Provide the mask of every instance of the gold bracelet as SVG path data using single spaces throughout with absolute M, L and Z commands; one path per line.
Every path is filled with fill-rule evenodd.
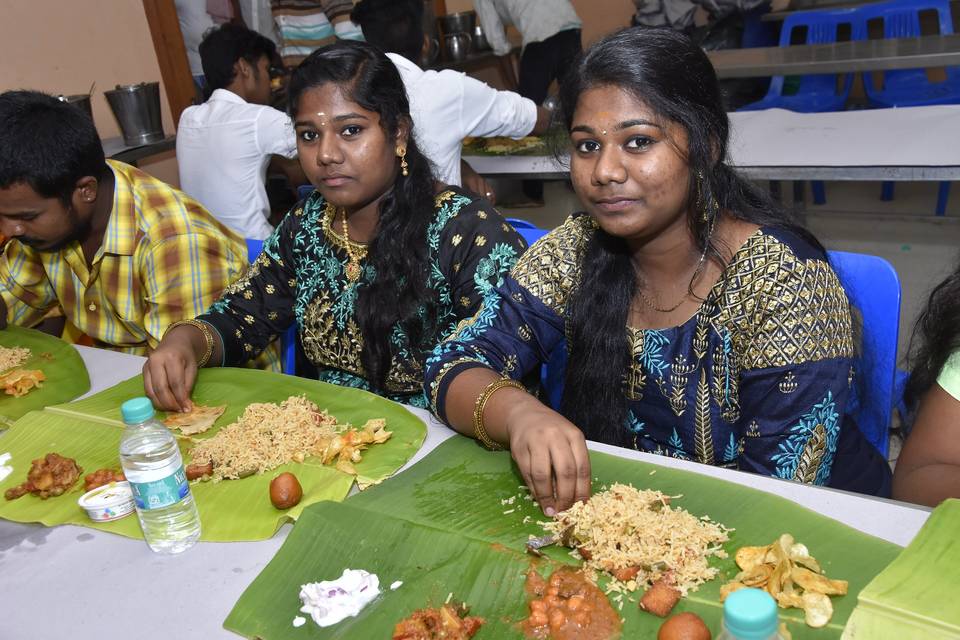
M 197 363 L 198 368 L 203 368 L 209 361 L 213 352 L 214 339 L 211 331 L 207 323 L 196 319 L 188 319 L 175 322 L 168 327 L 164 335 L 165 335 L 178 326 L 192 326 L 200 330 L 204 337 L 206 344 L 206 351 Z
M 490 438 L 485 429 L 483 423 L 483 411 L 487 402 L 494 393 L 499 390 L 506 387 L 513 387 L 522 390 L 526 393 L 526 389 L 521 383 L 509 378 L 501 378 L 490 383 L 479 397 L 476 402 L 473 419 L 475 433 L 475 437 L 489 450 L 502 450 L 505 448 Z

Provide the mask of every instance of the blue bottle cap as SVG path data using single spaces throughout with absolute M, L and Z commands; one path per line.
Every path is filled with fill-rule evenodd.
M 744 588 L 731 593 L 724 602 L 723 616 L 723 623 L 728 633 L 739 640 L 765 640 L 777 633 L 778 618 L 776 601 L 765 591 L 754 588 Z
M 151 402 L 147 397 L 138 397 L 124 402 L 121 406 L 121 412 L 124 422 L 128 424 L 139 424 L 155 416 L 155 411 Z

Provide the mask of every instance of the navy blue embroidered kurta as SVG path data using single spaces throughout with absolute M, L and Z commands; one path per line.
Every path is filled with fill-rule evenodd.
M 645 451 L 815 484 L 828 483 L 843 428 L 857 430 L 851 422 L 844 426 L 844 410 L 852 387 L 854 355 L 849 305 L 843 288 L 820 250 L 784 230 L 761 228 L 736 253 L 696 314 L 681 326 L 659 330 L 627 328 L 632 354 L 631 368 L 622 388 L 630 409 L 618 442 Z M 486 366 L 518 380 L 539 367 L 565 338 L 565 304 L 579 283 L 580 262 L 595 227 L 589 216 L 572 217 L 532 247 L 518 262 L 503 284 L 488 293 L 477 315 L 465 322 L 427 361 L 426 390 L 435 412 L 441 418 L 449 381 L 467 367 Z

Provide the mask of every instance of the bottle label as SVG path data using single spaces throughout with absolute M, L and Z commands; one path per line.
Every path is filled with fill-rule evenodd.
M 189 496 L 189 488 L 182 463 L 177 464 L 173 472 L 169 473 L 170 467 L 165 468 L 168 474 L 162 477 L 151 474 L 154 478 L 149 479 L 145 477 L 132 478 L 127 474 L 128 479 L 137 508 L 141 510 L 159 509 L 171 506 Z

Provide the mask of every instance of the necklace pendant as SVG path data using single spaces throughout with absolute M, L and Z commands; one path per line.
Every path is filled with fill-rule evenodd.
M 361 268 L 358 262 L 351 260 L 345 265 L 345 275 L 349 283 L 355 283 L 359 280 L 361 273 Z

